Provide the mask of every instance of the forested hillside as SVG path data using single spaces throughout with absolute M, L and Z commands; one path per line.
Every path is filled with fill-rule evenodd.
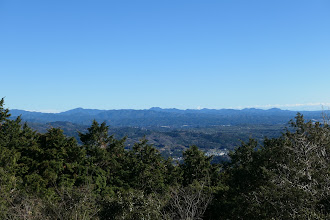
M 0 107 L 0 219 L 159 219 L 311 219 L 330 219 L 330 126 L 326 123 L 306 121 L 300 113 L 290 123 L 290 127 L 279 137 L 257 141 L 252 138 L 229 153 L 230 161 L 221 163 L 211 163 L 212 157 L 207 156 L 196 146 L 192 146 L 183 152 L 183 163 L 176 163 L 170 158 L 165 159 L 156 148 L 145 140 L 138 141 L 129 149 L 125 148 L 126 138 L 119 139 L 109 133 L 108 124 L 95 121 L 83 132 L 79 132 L 80 144 L 72 137 L 65 136 L 60 128 L 50 128 L 44 133 L 36 132 L 26 124 L 22 124 L 21 118 L 11 119 L 9 110 L 4 108 L 2 98 Z

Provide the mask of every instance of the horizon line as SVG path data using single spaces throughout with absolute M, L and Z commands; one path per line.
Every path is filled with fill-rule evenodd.
M 308 103 L 304 104 L 299 103 L 295 104 L 272 104 L 262 105 L 240 106 L 235 107 L 219 108 L 203 108 L 199 106 L 195 108 L 188 108 L 184 109 L 178 108 L 173 107 L 173 108 L 154 107 L 146 108 L 137 108 L 135 109 L 131 108 L 109 109 L 86 108 L 79 107 L 61 111 L 60 110 L 52 109 L 31 110 L 23 109 L 18 109 L 16 108 L 11 110 L 21 110 L 30 112 L 49 113 L 55 114 L 59 113 L 63 113 L 72 110 L 76 109 L 93 110 L 99 110 L 103 111 L 114 110 L 149 110 L 153 108 L 159 108 L 164 110 L 168 109 L 187 110 L 201 110 L 205 109 L 212 110 L 233 110 L 254 109 L 252 108 L 263 110 L 269 110 L 275 108 L 282 110 L 297 111 L 321 111 L 330 110 L 330 103 Z

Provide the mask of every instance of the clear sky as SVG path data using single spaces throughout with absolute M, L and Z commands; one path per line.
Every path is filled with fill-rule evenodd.
M 143 109 L 155 106 L 166 108 L 216 108 L 271 107 L 317 106 L 330 103 L 330 0 L 136 0 L 0 0 L 0 97 L 5 97 L 6 108 L 45 111 L 62 111 L 78 107 L 105 109 L 120 109 L 124 108 Z

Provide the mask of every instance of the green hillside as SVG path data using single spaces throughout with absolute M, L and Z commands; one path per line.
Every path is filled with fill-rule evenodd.
M 314 123 L 306 120 L 299 113 L 290 124 L 290 128 L 276 138 L 264 139 L 261 143 L 254 139 L 241 143 L 239 147 L 229 153 L 227 162 L 211 163 L 213 156 L 208 156 L 194 144 L 182 152 L 182 161 L 178 163 L 169 158 L 164 158 L 159 151 L 144 138 L 127 149 L 126 138 L 121 139 L 109 134 L 109 126 L 105 123 L 92 122 L 91 126 L 79 133 L 80 145 L 75 138 L 66 136 L 60 128 L 49 128 L 44 134 L 34 131 L 18 117 L 14 120 L 10 119 L 9 110 L 3 108 L 3 98 L 0 105 L 0 219 L 151 219 L 298 219 L 330 219 L 330 196 L 329 192 L 330 182 L 330 128 L 327 123 Z M 206 129 L 199 134 L 210 141 L 216 143 L 218 133 L 213 133 L 213 129 Z M 182 131 L 157 131 L 176 138 L 183 135 Z M 185 130 L 185 135 L 193 141 L 199 138 L 194 131 Z M 257 133 L 260 128 L 246 127 L 245 130 L 252 130 Z M 239 126 L 230 131 L 239 133 Z M 70 130 L 70 124 L 63 124 Z

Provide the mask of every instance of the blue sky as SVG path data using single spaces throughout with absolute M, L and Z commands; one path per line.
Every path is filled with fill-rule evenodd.
M 6 107 L 30 110 L 47 111 L 62 111 L 78 107 L 105 109 L 120 109 L 124 108 L 143 109 L 155 106 L 166 108 L 233 108 L 256 107 L 266 108 L 274 106 L 284 108 L 318 108 L 322 105 L 330 105 L 330 1 L 326 0 L 204 0 L 46 0 L 0 0 L 0 97 L 5 97 Z

